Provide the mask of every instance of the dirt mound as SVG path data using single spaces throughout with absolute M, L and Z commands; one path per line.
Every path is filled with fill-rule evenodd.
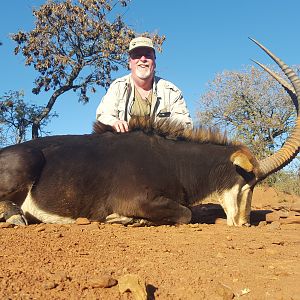
M 254 194 L 252 220 L 255 225 L 250 227 L 236 228 L 225 225 L 224 213 L 216 203 L 207 203 L 193 208 L 193 224 L 176 226 L 142 227 L 130 227 L 86 222 L 82 219 L 79 224 L 67 225 L 57 225 L 43 224 L 12 228 L 6 223 L 0 224 L 1 241 L 0 246 L 0 299 L 147 299 L 232 299 L 300 299 L 300 223 L 300 198 L 278 192 L 268 188 L 257 188 Z

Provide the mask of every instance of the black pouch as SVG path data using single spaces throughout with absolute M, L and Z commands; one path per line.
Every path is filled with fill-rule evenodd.
M 159 112 L 157 116 L 162 118 L 163 117 L 169 117 L 171 114 L 171 112 Z

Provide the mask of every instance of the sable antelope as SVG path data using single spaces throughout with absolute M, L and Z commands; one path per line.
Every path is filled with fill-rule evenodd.
M 94 127 L 95 133 L 87 135 L 71 135 L 46 137 L 7 147 L 0 151 L 0 217 L 15 224 L 27 224 L 27 220 L 49 223 L 70 223 L 79 217 L 86 217 L 92 220 L 129 223 L 134 222 L 157 224 L 189 223 L 191 219 L 190 206 L 199 202 L 212 193 L 217 193 L 227 216 L 227 225 L 246 225 L 250 223 L 250 216 L 252 192 L 257 183 L 288 164 L 298 154 L 300 142 L 300 119 L 298 115 L 298 101 L 300 93 L 300 81 L 295 72 L 262 45 L 255 41 L 279 66 L 291 82 L 291 85 L 264 66 L 259 64 L 269 73 L 288 91 L 297 109 L 297 120 L 293 131 L 281 149 L 269 157 L 258 161 L 245 145 L 228 141 L 219 134 L 199 129 L 179 131 L 177 126 L 171 123 L 154 124 L 137 119 L 131 122 L 131 132 L 120 134 L 111 132 L 111 128 L 97 122 Z

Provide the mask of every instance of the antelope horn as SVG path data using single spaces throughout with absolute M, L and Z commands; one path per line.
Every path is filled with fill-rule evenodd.
M 292 85 L 290 84 L 278 75 L 278 74 L 271 70 L 266 66 L 258 62 L 259 61 L 251 60 L 258 65 L 268 73 L 277 81 L 281 84 L 281 85 L 286 91 L 292 99 L 292 100 L 297 112 L 297 116 L 299 113 L 299 106 L 296 93 Z
M 259 171 L 258 180 L 262 180 L 269 175 L 281 169 L 288 164 L 295 158 L 299 151 L 300 143 L 300 116 L 297 115 L 296 123 L 290 135 L 284 144 L 281 149 L 280 149 L 272 155 L 264 159 L 259 161 Z M 296 73 L 281 60 L 265 47 L 255 40 L 251 38 L 250 39 L 254 42 L 271 57 L 280 68 L 290 81 L 294 90 L 296 104 L 297 102 L 296 108 L 298 108 L 298 104 L 300 96 L 300 80 Z M 285 81 L 280 81 L 277 76 L 273 77 L 281 84 Z

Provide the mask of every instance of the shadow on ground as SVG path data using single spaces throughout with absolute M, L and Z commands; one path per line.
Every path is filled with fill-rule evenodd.
M 224 219 L 224 223 L 226 219 L 226 215 L 221 205 L 212 203 L 207 203 L 209 204 L 202 204 L 192 207 L 192 218 L 191 223 L 211 224 L 215 224 L 217 220 Z M 271 210 L 255 210 L 251 211 L 250 219 L 252 225 L 258 225 L 260 221 L 265 221 L 266 219 L 266 215 L 271 212 L 273 211 Z

